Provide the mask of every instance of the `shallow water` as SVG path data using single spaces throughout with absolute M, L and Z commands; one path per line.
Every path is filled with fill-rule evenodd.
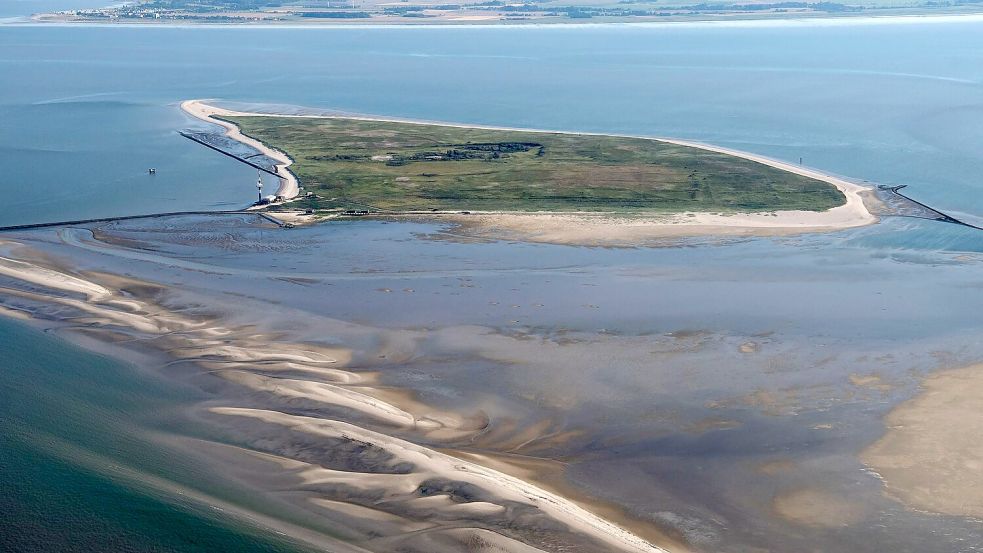
M 874 182 L 911 184 L 911 194 L 943 209 L 983 216 L 980 182 L 983 110 L 979 101 L 983 77 L 983 21 L 891 25 L 857 23 L 833 26 L 797 23 L 774 27 L 735 27 L 696 25 L 518 28 L 180 28 L 4 26 L 0 29 L 0 72 L 17 84 L 0 88 L 0 164 L 0 191 L 8 200 L 0 221 L 7 224 L 69 218 L 242 205 L 252 198 L 253 171 L 180 137 L 174 131 L 196 124 L 179 112 L 176 103 L 192 97 L 298 105 L 383 115 L 475 123 L 667 136 L 700 140 L 805 163 L 824 170 Z
M 199 393 L 164 383 L 124 363 L 84 351 L 51 335 L 0 318 L 0 341 L 3 345 L 0 392 L 0 507 L 4 513 L 0 541 L 1 551 L 211 552 L 224 551 L 288 552 L 304 550 L 295 544 L 229 519 L 177 492 L 151 484 L 159 477 L 173 485 L 184 477 L 200 483 L 193 466 L 147 439 L 147 433 L 166 431 L 177 417 L 180 406 L 202 398 Z
M 238 319 L 289 332 L 294 338 L 354 347 L 359 367 L 381 371 L 387 384 L 416 391 L 424 402 L 470 415 L 480 408 L 493 419 L 549 420 L 561 430 L 578 430 L 579 437 L 535 453 L 566 461 L 568 480 L 597 497 L 616 501 L 636 517 L 679 531 L 702 550 L 741 551 L 750 546 L 785 552 L 816 544 L 829 551 L 961 551 L 962 543 L 980 543 L 983 537 L 974 521 L 914 514 L 883 497 L 877 477 L 864 471 L 855 455 L 883 432 L 880 419 L 891 407 L 916 392 L 920 376 L 937 369 L 971 363 L 982 357 L 979 255 L 944 252 L 889 252 L 862 245 L 864 231 L 790 238 L 680 244 L 660 249 L 584 248 L 449 238 L 442 225 L 357 221 L 283 231 L 242 218 L 185 218 L 100 225 L 95 230 L 69 229 L 22 235 L 44 250 L 67 259 L 80 270 L 106 270 L 175 286 L 173 304 L 229 305 Z M 847 527 L 802 526 L 777 517 L 770 504 L 777 497 L 803 490 L 832 495 L 861 515 Z M 389 363 L 376 358 L 393 333 L 409 334 L 409 361 Z M 874 374 L 879 388 L 850 382 Z M 357 323 L 348 331 L 335 321 Z
M 15 235 L 85 270 L 108 271 L 175 285 L 176 302 L 215 301 L 235 308 L 241 320 L 355 348 L 390 384 L 415 390 L 427 403 L 468 412 L 477 406 L 529 420 L 547 418 L 584 435 L 547 453 L 567 460 L 569 482 L 623 506 L 638 518 L 675 529 L 703 550 L 972 551 L 983 542 L 977 522 L 912 513 L 882 496 L 878 480 L 861 467 L 855 454 L 882 433 L 881 415 L 916 391 L 920 375 L 980 360 L 982 234 L 964 227 L 895 217 L 870 228 L 794 238 L 678 241 L 660 249 L 609 249 L 468 240 L 437 224 L 356 221 L 286 231 L 251 225 L 249 218 L 179 218 L 97 226 L 97 236 L 143 241 L 154 251 L 120 248 L 80 228 Z M 253 199 L 253 172 L 174 133 L 195 123 L 178 111 L 177 102 L 194 96 L 472 123 L 671 136 L 701 140 L 791 160 L 866 181 L 911 184 L 910 193 L 932 205 L 971 217 L 983 215 L 980 151 L 983 147 L 983 24 L 974 21 L 924 24 L 747 27 L 705 25 L 449 29 L 128 28 L 0 26 L 0 76 L 16 75 L 16 86 L 0 86 L 0 192 L 7 198 L 0 224 L 162 211 L 237 207 Z M 17 359 L 36 359 L 47 376 L 40 402 L 4 402 L 20 432 L 50 432 L 62 398 L 76 398 L 79 375 L 59 370 L 63 360 L 37 356 L 52 348 L 66 357 L 82 355 L 66 344 L 11 327 L 3 342 L 18 345 Z M 115 429 L 120 418 L 132 418 L 134 439 L 159 430 L 159 411 L 142 403 L 118 407 L 127 390 L 185 407 L 202 398 L 142 384 L 148 376 L 118 366 L 101 374 L 109 388 L 72 405 Z M 846 528 L 796 524 L 775 514 L 772 499 L 805 488 L 843 497 L 860 518 Z M 20 446 L 3 460 L 36 483 L 10 492 L 26 510 L 33 490 L 51 489 L 34 467 L 39 453 Z M 413 363 L 387 364 L 372 355 L 390 332 L 414 336 Z M 124 458 L 132 454 L 64 425 L 65 436 L 100 454 Z M 10 360 L 0 373 L 3 390 L 21 399 L 25 365 Z M 91 511 L 54 492 L 37 498 L 68 516 Z M 884 390 L 851 384 L 850 375 L 880 375 Z M 50 461 L 76 478 L 95 478 L 76 462 Z M 73 530 L 72 522 L 52 525 L 51 541 Z M 356 330 L 338 329 L 327 320 L 361 324 Z M 144 469 L 167 472 L 167 463 L 148 462 Z

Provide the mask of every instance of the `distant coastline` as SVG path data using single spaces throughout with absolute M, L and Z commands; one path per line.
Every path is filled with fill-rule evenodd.
M 68 25 L 162 27 L 223 27 L 234 26 L 292 28 L 412 28 L 416 27 L 477 28 L 499 28 L 504 27 L 537 28 L 619 26 L 646 27 L 673 26 L 754 27 L 877 25 L 939 23 L 983 21 L 982 9 L 961 7 L 943 8 L 912 7 L 908 8 L 873 8 L 859 11 L 837 12 L 749 12 L 695 13 L 682 15 L 618 16 L 599 16 L 587 18 L 506 18 L 495 16 L 454 16 L 423 18 L 412 18 L 378 15 L 360 18 L 304 18 L 282 19 L 255 17 L 262 12 L 243 12 L 234 19 L 223 20 L 189 17 L 164 18 L 144 17 L 108 17 L 89 18 L 71 13 L 79 10 L 33 14 L 29 16 L 0 19 L 0 24 L 31 25 Z M 92 10 L 116 9 L 107 7 Z

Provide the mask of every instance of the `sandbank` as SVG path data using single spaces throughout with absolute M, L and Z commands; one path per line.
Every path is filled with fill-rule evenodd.
M 917 510 L 983 519 L 983 479 L 979 478 L 983 465 L 983 445 L 975 438 L 983 433 L 983 364 L 935 373 L 924 380 L 921 393 L 895 408 L 885 419 L 886 434 L 862 453 L 861 459 L 882 478 L 888 495 Z
M 203 383 L 222 396 L 221 407 L 202 406 L 202 414 L 239 437 L 238 442 L 256 445 L 214 461 L 223 472 L 245 470 L 249 456 L 261 455 L 283 469 L 275 472 L 268 467 L 243 479 L 248 482 L 274 481 L 273 491 L 296 490 L 300 508 L 324 517 L 340 516 L 353 526 L 392 532 L 374 541 L 371 550 L 392 553 L 420 543 L 436 553 L 459 551 L 476 537 L 503 550 L 528 553 L 574 547 L 609 551 L 661 553 L 667 550 L 586 508 L 579 502 L 505 472 L 442 452 L 432 445 L 474 439 L 487 429 L 487 423 L 430 407 L 406 394 L 378 386 L 372 373 L 349 369 L 353 352 L 345 347 L 296 341 L 230 322 L 221 314 L 192 313 L 160 303 L 161 288 L 123 276 L 71 271 L 55 262 L 26 257 L 28 248 L 17 248 L 18 258 L 0 257 L 0 277 L 6 279 L 0 301 L 0 316 L 16 309 L 17 315 L 64 324 L 67 330 L 108 343 L 128 343 L 174 360 L 167 371 Z M 407 527 L 426 521 L 427 530 L 403 531 L 402 519 Z M 300 408 L 318 416 L 299 416 L 288 412 Z M 294 527 L 270 524 L 294 536 Z M 318 538 L 299 532 L 296 537 L 309 540 Z
M 276 195 L 288 199 L 295 198 L 299 193 L 299 187 L 297 178 L 288 168 L 294 162 L 288 155 L 275 149 L 269 147 L 265 144 L 243 134 L 237 126 L 217 118 L 226 115 L 234 115 L 238 113 L 210 105 L 197 100 L 183 101 L 180 108 L 190 115 L 207 122 L 219 125 L 225 129 L 225 136 L 254 148 L 266 156 L 279 162 L 276 166 L 276 172 L 281 175 Z

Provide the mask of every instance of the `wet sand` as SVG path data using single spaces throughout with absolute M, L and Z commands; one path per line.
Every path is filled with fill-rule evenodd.
M 218 404 L 200 408 L 198 416 L 250 447 L 224 450 L 225 471 L 234 470 L 235 457 L 254 457 L 280 467 L 279 494 L 290 488 L 297 509 L 315 512 L 328 519 L 342 515 L 349 525 L 367 529 L 347 538 L 374 551 L 456 551 L 477 545 L 495 550 L 523 553 L 542 550 L 659 552 L 664 550 L 572 501 L 528 481 L 396 436 L 403 435 L 426 444 L 452 444 L 488 431 L 488 420 L 439 411 L 413 399 L 399 403 L 400 394 L 379 390 L 373 374 L 347 369 L 353 355 L 349 348 L 290 341 L 250 326 L 237 327 L 225 321 L 217 304 L 193 316 L 156 302 L 167 291 L 152 284 L 118 276 L 93 273 L 79 275 L 62 266 L 46 266 L 21 248 L 22 259 L 0 258 L 0 274 L 13 284 L 3 290 L 7 310 L 69 325 L 86 336 L 110 343 L 138 343 L 193 369 L 183 377 L 213 390 L 228 382 L 239 392 L 223 398 Z M 301 539 L 317 541 L 306 533 L 285 524 L 277 528 Z M 229 405 L 238 398 L 244 406 Z
M 882 415 L 914 386 L 913 370 L 940 366 L 939 351 L 962 352 L 945 363 L 972 359 L 977 307 L 972 296 L 939 314 L 938 337 L 902 336 L 913 313 L 962 293 L 975 276 L 964 264 L 867 262 L 873 279 L 855 282 L 855 263 L 822 266 L 801 262 L 802 243 L 740 242 L 718 247 L 633 250 L 476 241 L 454 243 L 424 239 L 447 229 L 419 224 L 363 221 L 281 230 L 250 214 L 218 218 L 185 217 L 6 235 L 1 246 L 0 305 L 90 347 L 104 343 L 108 354 L 162 357 L 159 367 L 136 356 L 136 364 L 208 394 L 208 400 L 187 407 L 188 428 L 207 429 L 206 436 L 171 433 L 160 440 L 249 491 L 258 520 L 285 518 L 291 526 L 374 551 L 455 551 L 474 543 L 516 551 L 637 551 L 632 537 L 671 551 L 821 550 L 872 553 L 909 543 L 932 553 L 952 551 L 946 544 L 977 539 L 973 524 L 945 520 L 952 542 L 938 541 L 939 520 L 906 511 L 881 495 L 880 481 L 862 468 L 857 453 L 880 436 Z M 946 285 L 918 286 L 928 270 Z M 861 254 L 841 248 L 841 260 Z
M 883 437 L 864 451 L 861 459 L 884 479 L 886 493 L 913 509 L 943 514 L 983 519 L 983 479 L 979 478 L 983 465 L 983 447 L 977 438 L 983 434 L 983 364 L 933 374 L 924 380 L 923 388 L 918 395 L 894 409 L 885 419 L 887 431 Z
M 276 171 L 280 176 L 278 188 L 274 195 L 281 196 L 285 199 L 292 199 L 299 195 L 299 187 L 298 180 L 288 167 L 294 162 L 288 155 L 261 142 L 243 134 L 237 126 L 217 118 L 234 113 L 196 100 L 181 102 L 181 109 L 189 115 L 207 122 L 221 126 L 225 129 L 225 136 L 254 148 L 264 155 L 278 162 L 275 166 Z

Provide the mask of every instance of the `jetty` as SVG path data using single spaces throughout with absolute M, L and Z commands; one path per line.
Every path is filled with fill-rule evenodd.
M 253 162 L 249 159 L 264 154 L 255 154 L 245 157 L 241 157 L 231 152 L 227 151 L 212 144 L 201 138 L 200 134 L 193 133 L 186 131 L 177 131 L 180 135 L 199 144 L 232 158 L 260 171 L 264 172 L 278 178 L 283 178 L 283 176 L 277 172 L 275 166 L 273 170 Z M 209 136 L 207 133 L 202 135 Z
M 200 215 L 208 216 L 217 215 L 251 215 L 260 217 L 282 228 L 292 228 L 293 225 L 264 212 L 240 210 L 218 211 L 185 211 L 138 215 L 121 216 L 38 223 L 4 226 L 0 226 L 0 232 L 18 231 L 67 226 L 72 226 L 99 223 L 146 219 L 163 218 L 177 216 Z
M 959 219 L 937 209 L 931 207 L 900 192 L 909 185 L 878 185 L 878 189 L 891 194 L 911 205 L 907 206 L 893 206 L 898 211 L 897 216 L 920 218 L 964 226 L 978 230 L 983 230 L 983 227 L 972 224 Z

